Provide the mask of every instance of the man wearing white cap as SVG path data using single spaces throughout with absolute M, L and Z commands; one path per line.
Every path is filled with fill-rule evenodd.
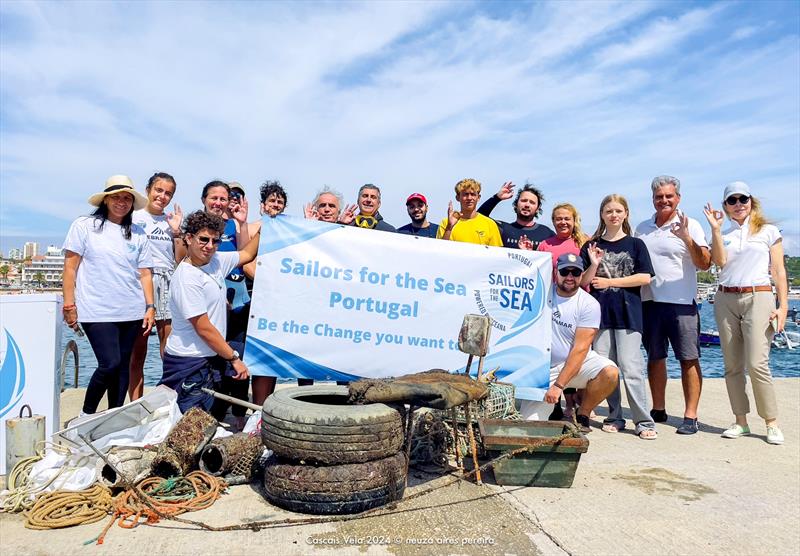
M 672 345 L 673 352 L 680 363 L 685 404 L 684 419 L 676 432 L 680 434 L 693 434 L 698 431 L 697 414 L 702 385 L 702 377 L 699 359 L 699 315 L 695 298 L 697 287 L 696 271 L 710 268 L 710 251 L 700 223 L 684 214 L 678 207 L 680 200 L 680 180 L 671 176 L 656 176 L 651 184 L 655 214 L 637 226 L 635 236 L 641 238 L 647 247 L 655 274 L 650 283 L 642 287 L 643 315 L 643 342 L 648 358 L 648 378 L 653 399 L 651 414 L 655 422 L 666 422 L 668 417 L 665 406 L 665 394 L 667 381 L 666 364 L 668 343 Z

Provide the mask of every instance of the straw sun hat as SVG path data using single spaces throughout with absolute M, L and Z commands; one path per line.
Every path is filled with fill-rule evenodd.
M 88 198 L 88 203 L 94 206 L 100 206 L 106 196 L 122 192 L 130 193 L 134 198 L 133 209 L 138 210 L 143 208 L 147 205 L 148 201 L 146 197 L 134 189 L 133 183 L 130 177 L 123 175 L 115 175 L 108 178 L 105 183 L 105 187 L 103 191 L 94 194 Z

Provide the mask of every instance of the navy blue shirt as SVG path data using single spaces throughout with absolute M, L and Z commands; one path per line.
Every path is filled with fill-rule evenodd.
M 509 223 L 495 220 L 501 234 L 504 247 L 511 248 L 519 248 L 519 239 L 523 234 L 532 242 L 534 251 L 537 249 L 540 242 L 556 235 L 554 231 L 545 225 L 535 223 L 531 226 L 524 226 L 515 222 Z M 478 212 L 483 215 L 489 217 L 492 211 L 501 201 L 499 197 L 493 195 L 478 207 Z
M 414 225 L 410 223 L 398 228 L 397 231 L 401 233 L 418 236 L 436 238 L 439 227 L 439 225 L 437 224 L 430 223 L 428 227 L 424 228 L 419 228 L 412 226 Z

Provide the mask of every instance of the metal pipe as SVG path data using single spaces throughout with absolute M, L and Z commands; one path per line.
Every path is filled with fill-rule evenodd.
M 211 389 L 205 388 L 201 388 L 202 391 L 224 401 L 254 410 L 255 411 L 262 411 L 262 406 L 245 401 L 223 394 L 217 392 Z
M 74 357 L 74 388 L 78 388 L 79 362 L 79 354 L 77 344 L 74 340 L 69 340 L 66 345 L 63 353 L 60 367 L 61 381 L 61 391 L 65 391 L 65 382 L 66 378 L 65 373 L 65 369 L 67 361 L 67 357 L 70 352 L 72 352 Z

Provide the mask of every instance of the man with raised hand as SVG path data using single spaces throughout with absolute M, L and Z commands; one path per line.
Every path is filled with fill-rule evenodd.
M 552 229 L 545 225 L 536 222 L 536 218 L 541 215 L 544 196 L 540 189 L 531 184 L 526 183 L 517 193 L 513 203 L 513 208 L 517 219 L 512 223 L 496 221 L 500 231 L 504 246 L 510 248 L 520 248 L 519 244 L 521 239 L 526 247 L 532 250 L 536 250 L 540 242 L 556 235 Z M 503 184 L 497 193 L 488 199 L 479 207 L 478 212 L 486 216 L 490 216 L 492 211 L 501 201 L 509 199 L 514 195 L 514 184 L 510 181 Z
M 436 238 L 471 243 L 489 246 L 503 246 L 498 225 L 491 219 L 477 212 L 477 205 L 481 195 L 481 183 L 471 178 L 467 178 L 458 182 L 455 187 L 456 200 L 460 203 L 460 211 L 454 211 L 452 201 L 448 203 L 447 216 L 440 223 Z
M 676 177 L 662 175 L 653 179 L 651 185 L 655 215 L 637 225 L 634 235 L 643 240 L 647 247 L 655 274 L 649 285 L 643 286 L 641 292 L 643 304 L 643 342 L 648 358 L 648 378 L 653 399 L 651 414 L 655 422 L 665 422 L 668 418 L 665 406 L 665 395 L 667 380 L 666 361 L 668 344 L 672 345 L 673 351 L 680 364 L 685 404 L 684 419 L 676 432 L 680 434 L 693 434 L 698 431 L 697 414 L 702 385 L 702 375 L 699 360 L 699 342 L 700 320 L 695 298 L 697 289 L 696 270 L 708 270 L 711 260 L 710 251 L 700 224 L 678 209 L 680 198 L 680 182 Z
M 590 432 L 590 415 L 592 410 L 613 392 L 617 384 L 619 372 L 615 364 L 591 349 L 593 340 L 600 326 L 601 312 L 599 303 L 579 286 L 584 269 L 582 258 L 571 253 L 561 254 L 557 260 L 552 297 L 552 325 L 550 385 L 544 397 L 544 402 L 521 400 L 521 413 L 524 419 L 540 419 L 560 397 L 566 387 L 584 389 L 580 407 L 577 412 L 576 421 L 582 432 Z
M 381 201 L 381 195 L 380 188 L 373 184 L 365 184 L 359 189 L 357 202 L 359 211 L 350 224 L 363 228 L 392 232 L 397 232 L 396 228 L 384 221 L 379 212 Z
M 413 193 L 407 199 L 406 206 L 411 222 L 399 228 L 397 232 L 413 235 L 435 238 L 439 229 L 439 225 L 429 223 L 427 219 L 428 206 L 427 199 L 420 193 Z
M 312 202 L 307 204 L 304 209 L 304 215 L 306 219 L 313 219 L 331 223 L 338 223 L 349 224 L 353 221 L 356 205 L 344 205 L 342 194 L 326 185 L 317 194 Z

